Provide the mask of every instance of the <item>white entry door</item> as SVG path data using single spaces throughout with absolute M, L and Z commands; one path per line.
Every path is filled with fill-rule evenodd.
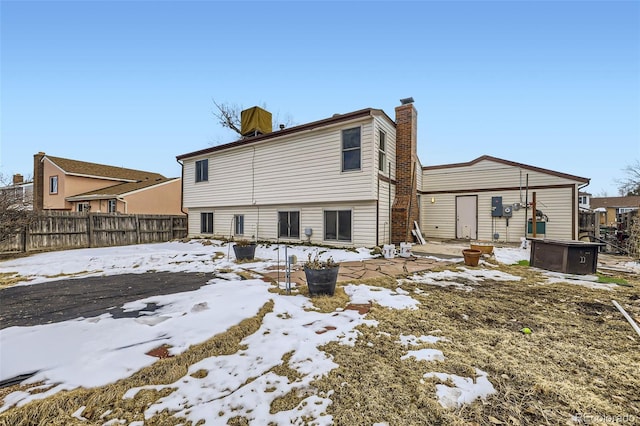
M 473 195 L 474 196 L 456 196 L 456 238 L 461 239 L 477 239 L 477 196 Z

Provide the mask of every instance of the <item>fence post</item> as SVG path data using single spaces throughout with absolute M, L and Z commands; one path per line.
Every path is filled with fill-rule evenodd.
M 23 240 L 22 243 L 22 250 L 25 254 L 27 252 L 29 231 L 28 233 L 29 224 L 27 224 L 24 228 L 22 235 Z
M 139 216 L 137 213 L 135 216 L 135 220 L 136 238 L 136 243 L 139 244 L 140 244 L 141 239 L 140 234 L 140 223 Z
M 87 228 L 88 232 L 88 245 L 90 249 L 93 245 L 93 239 L 94 227 L 92 217 L 93 219 L 93 213 L 88 213 L 87 216 L 88 224 Z
M 175 239 L 175 237 L 173 229 L 174 218 L 175 217 L 171 216 L 169 218 L 169 234 L 170 236 L 169 240 L 171 240 Z

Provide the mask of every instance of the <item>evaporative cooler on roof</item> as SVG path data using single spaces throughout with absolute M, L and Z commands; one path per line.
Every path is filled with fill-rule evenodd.
M 272 132 L 272 114 L 269 112 L 259 107 L 255 106 L 254 107 L 241 111 L 241 128 L 242 136 L 255 136 Z

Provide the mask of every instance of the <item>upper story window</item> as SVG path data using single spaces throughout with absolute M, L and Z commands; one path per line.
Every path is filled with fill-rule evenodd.
M 108 213 L 115 213 L 117 210 L 117 200 L 115 199 L 109 199 L 108 201 L 108 205 L 107 207 Z
M 208 159 L 202 159 L 204 160 L 199 160 L 195 162 L 195 181 L 197 182 L 208 181 Z
M 49 189 L 49 193 L 52 194 L 57 194 L 58 192 L 58 176 L 52 176 L 51 175 L 49 185 L 50 183 Z
M 355 127 L 357 128 L 347 129 L 342 131 L 342 171 L 361 170 L 361 131 L 360 127 Z
M 380 130 L 379 133 L 379 140 L 378 163 L 378 170 L 384 172 L 386 168 L 386 134 Z

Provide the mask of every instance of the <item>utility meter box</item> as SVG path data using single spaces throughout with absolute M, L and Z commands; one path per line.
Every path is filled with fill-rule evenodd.
M 503 210 L 502 197 L 500 196 L 493 196 L 491 200 L 492 204 L 491 209 L 491 213 L 492 217 L 502 217 L 503 215 Z
M 503 217 L 509 218 L 512 217 L 513 211 L 513 206 L 509 205 L 503 207 Z

